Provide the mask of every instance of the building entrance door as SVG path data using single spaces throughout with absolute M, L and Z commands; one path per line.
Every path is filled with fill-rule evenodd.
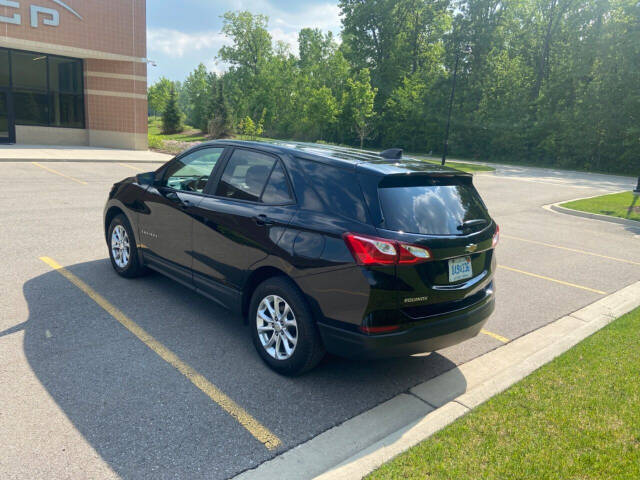
M 13 106 L 13 100 L 11 92 L 7 89 L 0 89 L 0 144 L 4 144 L 15 143 L 15 120 Z

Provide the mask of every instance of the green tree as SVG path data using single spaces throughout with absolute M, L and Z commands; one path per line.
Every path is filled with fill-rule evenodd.
M 170 95 L 170 91 L 174 84 L 175 83 L 162 76 L 159 80 L 148 88 L 148 105 L 149 113 L 155 116 L 163 112 Z
M 371 126 L 371 120 L 374 115 L 374 102 L 377 90 L 371 86 L 369 69 L 365 68 L 358 72 L 355 78 L 351 78 L 347 80 L 347 91 L 345 105 L 345 109 L 358 136 L 360 144 L 360 148 L 363 148 L 365 139 L 370 132 Z
M 213 75 L 209 72 L 204 64 L 200 63 L 196 69 L 190 73 L 183 85 L 191 107 L 187 119 L 189 124 L 202 131 L 207 131 L 207 127 L 209 116 L 208 108 L 211 90 L 211 86 L 214 80 Z
M 215 84 L 211 96 L 211 101 L 209 107 L 210 116 L 208 123 L 208 133 L 213 138 L 222 138 L 227 136 L 231 131 L 231 118 L 228 105 L 224 93 L 224 84 L 222 80 L 218 80 Z
M 241 120 L 238 126 L 240 133 L 249 137 L 253 139 L 256 135 L 256 126 L 251 117 L 248 116 Z
M 439 151 L 442 145 L 454 67 L 458 63 L 456 92 L 451 119 L 450 150 L 452 155 L 635 174 L 640 173 L 640 96 L 637 83 L 640 76 L 640 4 L 634 0 L 338 0 L 343 19 L 340 45 L 332 34 L 309 28 L 300 30 L 296 56 L 285 43 L 271 41 L 266 17 L 245 12 L 225 13 L 223 31 L 230 43 L 219 51 L 219 56 L 230 68 L 217 78 L 200 65 L 183 84 L 173 81 L 179 109 L 200 129 L 229 116 L 228 126 L 239 124 L 239 132 L 272 137 L 327 141 L 380 147 L 399 146 L 412 150 Z M 149 87 L 149 108 L 152 112 L 167 104 L 169 80 L 163 79 Z
M 183 130 L 182 119 L 182 115 L 178 107 L 178 101 L 175 86 L 172 86 L 170 90 L 169 97 L 162 115 L 162 130 L 164 134 L 172 134 L 181 132 Z
M 438 61 L 437 57 L 432 60 L 431 48 L 438 49 L 442 39 L 442 34 L 448 29 L 450 22 L 449 0 L 340 0 L 339 5 L 343 18 L 343 29 L 342 36 L 347 58 L 356 69 L 369 68 L 371 73 L 372 85 L 378 89 L 377 109 L 382 110 L 387 99 L 407 74 L 415 73 L 427 61 Z
M 256 76 L 272 54 L 271 37 L 267 30 L 268 17 L 261 15 L 254 15 L 247 11 L 240 12 L 226 12 L 223 17 L 223 24 L 222 33 L 232 41 L 232 45 L 223 46 L 219 51 L 218 57 L 238 69 L 246 69 L 252 74 Z
M 304 116 L 302 124 L 304 128 L 305 137 L 312 140 L 325 140 L 325 135 L 336 121 L 339 113 L 339 107 L 337 101 L 328 87 L 324 86 L 316 89 L 309 89 L 307 97 L 304 106 Z

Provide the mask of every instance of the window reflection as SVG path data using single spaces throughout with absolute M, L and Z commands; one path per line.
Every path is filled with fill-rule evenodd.
M 474 219 L 482 219 L 489 220 L 489 216 L 473 186 L 463 185 L 433 185 L 431 186 L 421 186 L 381 188 L 379 193 L 385 219 L 386 228 L 393 230 L 414 233 L 440 235 L 454 235 L 462 233 L 459 227 L 466 221 Z
M 82 60 L 14 50 L 0 49 L 0 87 L 11 88 L 14 98 L 15 123 L 19 125 L 29 125 L 80 128 L 85 127 L 83 84 L 83 65 Z

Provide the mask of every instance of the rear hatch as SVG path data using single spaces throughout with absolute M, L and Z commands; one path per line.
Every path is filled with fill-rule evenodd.
M 427 261 L 413 265 L 397 265 L 397 276 L 398 306 L 409 320 L 421 320 L 461 310 L 480 301 L 489 294 L 493 265 L 493 238 L 497 228 L 473 184 L 471 175 L 454 172 L 439 172 L 434 174 L 386 175 L 378 184 L 377 193 L 381 217 L 378 229 L 381 236 L 428 249 L 432 257 Z

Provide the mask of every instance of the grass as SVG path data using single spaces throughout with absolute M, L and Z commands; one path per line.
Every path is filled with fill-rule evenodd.
M 580 211 L 605 215 L 640 221 L 640 196 L 635 196 L 632 191 L 612 194 L 564 203 L 560 206 L 567 208 Z
M 162 134 L 161 129 L 162 123 L 160 117 L 149 117 L 148 124 L 148 133 L 150 137 L 155 137 L 162 140 L 173 140 L 185 142 L 201 141 L 205 141 L 206 139 L 205 135 L 200 131 L 195 129 L 185 124 L 183 132 L 168 135 Z
M 640 479 L 640 356 L 637 349 L 640 344 L 640 309 L 636 309 L 611 324 L 504 392 L 498 395 L 427 440 L 401 455 L 371 474 L 367 479 L 455 479 L 459 480 L 494 479 Z

